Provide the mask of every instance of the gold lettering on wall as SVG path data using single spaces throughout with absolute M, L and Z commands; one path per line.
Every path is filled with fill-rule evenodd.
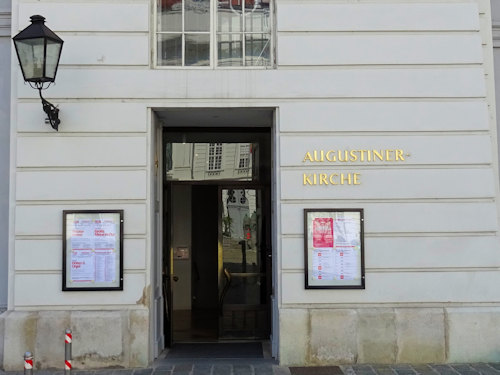
M 405 162 L 404 149 L 374 149 L 370 150 L 362 149 L 353 149 L 351 150 L 317 150 L 307 151 L 302 162 L 321 163 L 328 162 L 332 163 L 337 162 L 395 162 Z
M 333 149 L 327 150 L 316 150 L 306 151 L 304 156 L 303 163 L 322 163 L 322 165 L 330 163 L 356 163 L 401 163 L 406 161 L 405 157 L 411 156 L 402 149 L 344 149 L 337 150 Z M 303 186 L 331 185 L 336 186 L 341 185 L 349 185 L 347 186 L 361 185 L 361 173 L 348 172 L 336 173 L 303 173 Z
M 361 185 L 361 180 L 360 182 L 361 177 L 360 173 L 330 173 L 332 174 L 324 173 L 310 173 L 312 174 L 303 173 L 303 186 L 329 185 Z

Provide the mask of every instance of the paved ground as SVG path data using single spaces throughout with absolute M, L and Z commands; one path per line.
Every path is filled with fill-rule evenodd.
M 291 368 L 279 366 L 272 360 L 200 360 L 188 362 L 182 360 L 174 361 L 173 360 L 156 362 L 152 368 L 144 369 L 109 369 L 86 371 L 72 371 L 72 375 L 291 375 L 402 375 L 413 375 L 417 374 L 428 375 L 500 375 L 500 363 L 453 364 L 449 365 L 439 364 L 417 365 L 363 365 L 296 368 Z M 63 371 L 40 371 L 32 373 L 38 375 L 64 375 Z M 24 372 L 4 372 L 0 370 L 0 375 L 20 375 Z
M 342 366 L 340 367 L 345 375 L 412 375 L 416 374 L 429 375 L 435 375 L 439 374 L 444 375 L 500 375 L 500 363 L 476 363 L 474 364 L 438 364 L 416 365 L 364 365 Z

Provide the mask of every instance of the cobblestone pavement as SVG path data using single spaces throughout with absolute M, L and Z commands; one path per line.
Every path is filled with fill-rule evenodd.
M 193 363 L 183 362 L 176 362 L 168 364 L 160 363 L 151 368 L 143 369 L 108 369 L 85 371 L 73 370 L 70 375 L 290 375 L 289 368 L 280 366 L 273 363 L 253 363 L 239 360 L 236 364 L 235 361 L 206 361 Z M 64 371 L 57 371 L 35 370 L 32 375 L 65 375 Z M 0 369 L 0 375 L 22 375 L 24 372 L 2 372 Z
M 239 361 L 207 361 L 161 363 L 156 363 L 153 368 L 141 369 L 107 369 L 86 371 L 76 370 L 72 371 L 72 375 L 291 375 L 288 367 L 280 366 L 270 361 L 265 362 Z M 329 373 L 336 375 L 341 372 L 345 375 L 435 375 L 500 375 L 500 363 L 475 363 L 473 364 L 438 364 L 404 365 L 400 364 L 390 365 L 370 365 L 332 366 L 327 369 L 314 367 L 300 368 L 300 374 L 321 375 Z M 65 375 L 64 371 L 57 371 L 35 370 L 32 375 Z M 4 372 L 0 370 L 0 375 L 22 375 L 23 371 L 13 372 Z M 295 372 L 293 368 L 291 374 Z
M 400 364 L 396 365 L 363 365 L 339 366 L 345 375 L 416 375 L 414 374 L 428 375 L 500 375 L 500 363 L 474 363 L 472 364 L 433 364 L 411 365 L 406 365 Z

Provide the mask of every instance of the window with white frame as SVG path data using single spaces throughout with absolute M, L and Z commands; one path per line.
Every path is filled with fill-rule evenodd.
M 239 159 L 238 168 L 249 168 L 250 162 L 250 144 L 246 143 L 244 144 L 239 144 Z
M 209 145 L 208 160 L 208 171 L 218 171 L 222 169 L 222 143 L 210 143 Z
M 271 0 L 157 0 L 156 45 L 156 66 L 242 67 L 271 66 L 273 61 L 271 17 Z

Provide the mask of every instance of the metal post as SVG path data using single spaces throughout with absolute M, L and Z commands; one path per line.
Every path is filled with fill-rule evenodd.
M 72 332 L 70 329 L 66 329 L 65 334 L 65 367 L 64 365 L 65 370 L 65 374 L 69 374 L 71 373 L 72 365 Z
M 31 352 L 26 352 L 24 356 L 24 375 L 32 375 L 33 373 L 33 357 Z

